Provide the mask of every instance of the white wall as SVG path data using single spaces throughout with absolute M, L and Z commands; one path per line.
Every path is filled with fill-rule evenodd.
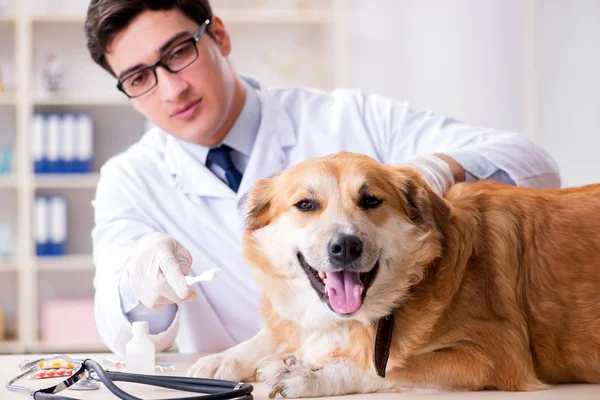
M 466 122 L 524 133 L 549 152 L 557 161 L 565 187 L 600 182 L 600 159 L 597 155 L 600 142 L 600 67 L 600 0 L 380 0 L 376 1 L 348 0 L 346 10 L 350 18 L 348 30 L 348 85 L 410 102 L 416 108 L 428 108 L 437 113 L 454 117 Z
M 454 0 L 450 1 L 428 0 L 383 0 L 373 1 L 349 0 L 348 11 L 350 15 L 349 57 L 349 85 L 407 101 L 417 108 L 429 108 L 438 113 L 451 116 L 471 123 L 521 131 L 524 125 L 522 111 L 521 58 L 519 12 L 519 0 Z
M 538 137 L 540 142 L 554 157 L 557 161 L 563 177 L 563 186 L 572 186 L 600 182 L 600 110 L 600 0 L 547 1 L 539 1 L 536 11 L 536 30 L 538 85 Z

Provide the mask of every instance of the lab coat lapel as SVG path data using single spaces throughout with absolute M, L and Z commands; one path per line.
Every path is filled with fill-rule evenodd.
M 266 91 L 258 90 L 258 96 L 261 103 L 261 120 L 259 129 L 247 167 L 237 194 L 238 206 L 247 199 L 247 195 L 258 179 L 272 177 L 283 169 L 287 162 L 287 157 L 284 149 L 296 144 L 296 137 L 289 117 L 278 101 Z M 240 211 L 245 213 L 245 209 Z
M 295 145 L 296 138 L 290 118 L 275 97 L 266 91 L 258 89 L 257 93 L 261 104 L 261 122 L 257 136 L 237 194 L 230 189 L 228 185 L 215 176 L 205 165 L 200 164 L 179 144 L 177 139 L 167 135 L 165 153 L 165 161 L 167 169 L 175 178 L 176 186 L 186 193 L 202 196 L 215 197 L 237 198 L 238 206 L 247 200 L 247 195 L 257 180 L 272 177 L 283 169 L 287 162 L 287 157 L 284 149 Z
M 176 186 L 185 193 L 194 195 L 210 197 L 222 197 L 235 199 L 236 194 L 232 190 L 226 183 L 222 181 L 211 171 L 204 165 L 200 163 L 190 154 L 181 145 L 178 140 L 168 135 L 166 143 L 165 154 L 165 161 L 167 169 L 174 177 Z

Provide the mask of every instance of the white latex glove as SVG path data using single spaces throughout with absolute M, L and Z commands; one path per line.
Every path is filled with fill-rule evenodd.
M 150 309 L 157 309 L 168 304 L 195 300 L 196 293 L 185 283 L 184 276 L 188 274 L 192 264 L 192 257 L 189 251 L 177 241 L 165 233 L 152 232 L 145 235 L 135 244 L 127 265 L 129 282 L 134 294 L 140 302 Z
M 422 174 L 425 179 L 432 187 L 436 193 L 442 196 L 446 193 L 450 186 L 454 185 L 455 181 L 449 165 L 439 157 L 432 155 L 426 156 L 417 156 L 410 159 L 403 164 L 413 167 Z

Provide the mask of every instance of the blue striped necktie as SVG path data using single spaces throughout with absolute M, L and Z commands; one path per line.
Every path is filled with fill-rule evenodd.
M 225 175 L 229 186 L 233 191 L 237 193 L 239 187 L 243 176 L 241 172 L 236 168 L 232 161 L 230 154 L 232 148 L 226 145 L 222 145 L 212 149 L 208 152 L 207 159 L 208 163 L 213 163 L 221 167 L 225 171 Z

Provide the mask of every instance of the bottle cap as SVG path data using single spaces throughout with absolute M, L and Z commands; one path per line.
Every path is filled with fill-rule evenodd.
M 132 323 L 132 333 L 135 334 L 148 334 L 149 332 L 149 327 L 148 322 L 144 321 L 137 321 Z

